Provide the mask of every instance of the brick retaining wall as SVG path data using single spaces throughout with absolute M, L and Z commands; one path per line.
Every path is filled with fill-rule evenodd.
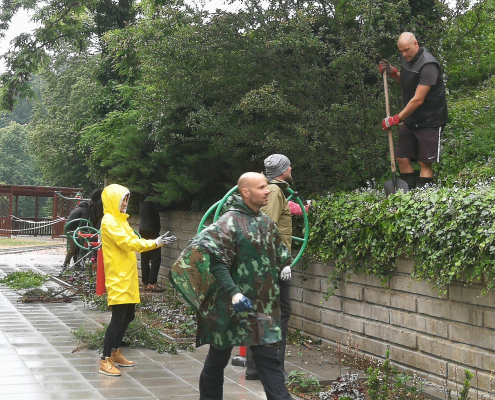
M 478 386 L 480 390 L 490 391 L 490 372 L 495 369 L 494 335 L 495 323 L 495 293 L 491 292 L 484 297 L 480 297 L 482 285 L 463 286 L 459 283 L 451 285 L 446 294 L 440 297 L 433 285 L 422 282 L 411 281 L 413 260 L 399 259 L 397 275 L 392 278 L 388 288 L 383 288 L 379 279 L 363 275 L 353 275 L 347 284 L 340 285 L 334 296 L 325 301 L 323 296 L 328 286 L 327 277 L 332 267 L 328 264 L 311 263 L 302 271 L 300 266 L 295 268 L 292 281 L 292 307 L 291 326 L 322 340 L 326 344 L 335 345 L 337 341 L 345 344 L 351 330 L 353 342 L 358 343 L 360 351 L 378 357 L 384 357 L 386 350 L 390 349 L 390 357 L 396 365 L 411 373 L 422 372 L 433 382 L 442 384 L 446 377 L 453 379 L 456 365 L 458 381 L 463 381 L 465 367 L 474 373 L 478 369 Z M 470 383 L 476 388 L 476 377 Z M 491 383 L 495 391 L 495 382 Z
M 334 346 L 338 341 L 345 344 L 351 330 L 353 342 L 358 343 L 360 351 L 378 357 L 384 357 L 386 350 L 390 349 L 390 356 L 394 363 L 409 372 L 421 371 L 431 380 L 441 385 L 446 376 L 453 380 L 454 366 L 458 366 L 458 380 L 462 381 L 464 376 L 463 369 L 478 370 L 478 385 L 481 390 L 490 391 L 490 371 L 495 370 L 495 292 L 479 298 L 482 286 L 478 285 L 463 287 L 460 283 L 451 285 L 441 298 L 431 284 L 411 281 L 410 276 L 413 260 L 400 259 L 398 263 L 398 272 L 387 288 L 382 287 L 379 279 L 363 275 L 352 276 L 347 284 L 342 284 L 333 296 L 325 302 L 323 295 L 328 288 L 327 277 L 332 268 L 332 264 L 310 263 L 303 271 L 300 265 L 294 269 L 291 292 L 292 306 L 291 326 L 328 344 Z M 162 248 L 162 266 L 159 277 L 159 283 L 166 283 L 170 267 L 196 232 L 202 213 L 176 212 L 161 213 L 162 233 L 168 230 L 180 239 L 174 246 Z M 131 225 L 138 226 L 138 218 L 130 218 Z M 471 385 L 476 388 L 476 377 Z

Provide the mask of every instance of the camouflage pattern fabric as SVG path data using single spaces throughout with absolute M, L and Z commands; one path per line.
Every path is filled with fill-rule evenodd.
M 190 245 L 183 251 L 178 259 L 174 264 L 170 273 L 169 278 L 173 285 L 197 312 L 204 300 L 210 286 L 214 282 L 214 278 L 209 271 L 210 257 L 209 253 L 194 245 Z
M 215 223 L 208 227 L 195 237 L 176 262 L 171 270 L 170 279 L 179 292 L 198 310 L 198 327 L 196 345 L 211 344 L 218 349 L 242 345 L 263 345 L 275 343 L 281 340 L 280 318 L 279 273 L 282 268 L 291 263 L 291 257 L 288 250 L 283 244 L 274 222 L 261 212 L 256 213 L 245 205 L 239 195 L 233 195 L 227 207 L 228 211 Z M 214 257 L 228 268 L 234 282 L 242 293 L 251 300 L 254 310 L 239 314 L 234 312 L 230 297 L 214 279 L 208 270 L 210 257 Z

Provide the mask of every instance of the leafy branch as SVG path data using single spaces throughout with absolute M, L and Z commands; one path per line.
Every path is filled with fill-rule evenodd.
M 353 274 L 368 274 L 387 281 L 394 274 L 396 257 L 415 256 L 415 262 L 412 275 L 415 280 L 433 282 L 441 294 L 455 280 L 460 280 L 465 284 L 484 283 L 482 294 L 495 288 L 494 258 L 495 252 L 495 208 L 495 185 L 481 184 L 470 189 L 451 188 L 435 188 L 411 191 L 405 194 L 401 192 L 386 198 L 382 192 L 371 189 L 360 190 L 349 193 L 330 194 L 315 201 L 315 211 L 310 215 L 312 228 L 308 250 L 311 257 L 323 261 L 335 260 L 335 266 L 329 274 L 329 281 L 333 283 L 333 289 L 337 288 L 338 282 Z M 333 292 L 332 287 L 327 295 Z

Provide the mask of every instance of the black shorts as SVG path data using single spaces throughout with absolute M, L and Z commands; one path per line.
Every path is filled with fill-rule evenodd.
M 395 153 L 396 158 L 409 158 L 413 162 L 418 161 L 430 164 L 430 163 L 439 162 L 440 154 L 440 141 L 444 126 L 432 128 L 427 128 L 414 130 L 408 129 L 404 123 L 399 133 L 396 154 Z

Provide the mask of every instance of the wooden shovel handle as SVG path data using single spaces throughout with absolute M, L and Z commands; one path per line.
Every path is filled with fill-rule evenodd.
M 391 161 L 391 169 L 393 174 L 395 174 L 396 170 L 395 160 L 394 149 L 394 145 L 393 141 L 392 130 L 388 128 L 388 137 L 390 153 Z M 385 95 L 386 117 L 390 117 L 390 110 L 389 103 L 388 88 L 387 75 L 385 71 L 384 70 L 383 74 L 384 88 Z

